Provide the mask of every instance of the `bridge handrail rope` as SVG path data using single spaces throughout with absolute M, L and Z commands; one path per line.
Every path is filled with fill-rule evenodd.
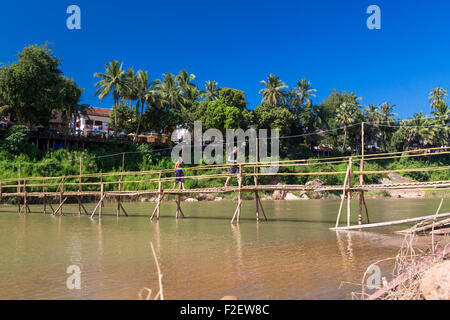
M 311 166 L 326 165 L 344 163 L 350 158 L 346 156 L 341 157 L 325 158 L 318 158 L 291 160 L 287 160 L 271 162 L 255 162 L 243 163 L 242 165 L 244 169 L 250 167 L 263 167 L 271 165 L 277 165 L 280 167 Z M 421 153 L 433 150 L 448 150 L 450 147 L 437 147 L 433 148 L 430 148 L 387 153 L 372 155 L 365 155 L 364 161 L 382 160 L 389 159 L 395 159 L 427 156 L 425 157 L 450 154 L 450 151 L 435 152 L 429 153 Z M 173 169 L 166 169 L 162 170 L 135 171 L 125 172 L 114 172 L 102 173 L 103 177 L 114 177 L 119 175 L 124 176 L 136 176 L 149 175 L 161 173 L 173 173 Z M 185 172 L 192 171 L 225 169 L 232 165 L 230 164 L 215 164 L 217 165 L 212 165 L 189 167 L 181 168 Z M 67 179 L 82 178 L 94 178 L 98 177 L 98 173 L 67 175 L 63 177 Z M 24 177 L 29 181 L 60 180 L 63 176 L 49 177 L 35 177 Z M 17 178 L 9 178 L 5 179 L 1 179 L 2 183 L 7 182 L 17 181 Z M 358 160 L 361 156 L 354 156 L 354 160 Z M 339 161 L 326 161 L 331 159 Z M 384 157 L 380 157 L 380 155 L 388 155 Z M 387 171 L 380 171 L 380 173 L 384 173 Z M 370 173 L 364 172 L 363 174 L 372 174 Z M 416 153 L 419 152 L 418 154 L 409 154 L 412 153 Z M 401 153 L 403 155 L 394 155 Z M 309 173 L 312 175 L 315 173 Z

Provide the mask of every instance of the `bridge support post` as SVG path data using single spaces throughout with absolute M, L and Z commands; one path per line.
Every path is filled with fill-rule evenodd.
M 177 196 L 176 205 L 177 203 L 176 219 L 178 219 L 178 217 L 179 213 L 182 217 L 183 218 L 185 218 L 184 214 L 181 208 L 181 196 L 183 195 L 179 194 Z
M 349 160 L 349 173 L 348 180 L 347 199 L 347 226 L 350 226 L 351 220 L 351 202 L 352 194 L 351 190 L 352 184 L 352 157 L 350 157 Z
M 157 220 L 159 220 L 160 214 L 160 206 L 162 198 L 162 186 L 161 175 L 161 171 L 159 172 L 158 187 L 158 194 L 157 203 L 150 219 L 151 220 L 152 220 L 156 213 L 156 216 Z
M 103 217 L 102 216 L 103 208 L 104 201 L 103 203 L 104 195 L 104 185 L 103 180 L 101 175 L 101 181 L 100 190 L 101 196 L 100 194 L 101 199 L 100 197 L 99 214 L 99 218 Z
M 347 167 L 347 169 L 344 181 L 343 188 L 340 205 L 338 212 L 336 223 L 336 229 L 339 225 L 340 217 L 342 212 L 344 201 L 345 201 L 347 192 L 346 187 L 350 171 L 350 167 Z
M 238 184 L 238 202 L 236 210 L 231 221 L 231 223 L 233 223 L 236 217 L 236 221 L 239 222 L 240 220 L 241 209 L 242 199 L 241 189 L 242 187 L 242 165 L 239 165 Z
M 361 125 L 361 156 L 360 165 L 359 180 L 359 184 L 361 187 L 364 183 L 363 170 L 364 172 L 364 154 L 365 152 L 364 147 L 365 149 L 364 140 L 364 122 L 362 122 Z M 358 224 L 361 225 L 362 223 L 362 211 L 364 195 L 364 191 L 360 191 L 359 196 L 359 207 L 358 220 Z

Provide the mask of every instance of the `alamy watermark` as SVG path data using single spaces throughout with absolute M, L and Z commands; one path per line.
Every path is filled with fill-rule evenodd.
M 367 27 L 370 31 L 375 29 L 380 30 L 381 28 L 381 10 L 379 6 L 375 5 L 371 5 L 367 8 L 366 13 L 370 15 L 366 22 Z
M 81 268 L 77 265 L 71 265 L 67 268 L 66 273 L 71 275 L 66 279 L 66 285 L 67 289 L 72 290 L 80 290 L 81 288 Z
M 66 23 L 66 25 L 69 30 L 80 30 L 81 28 L 81 10 L 79 6 L 77 5 L 71 5 L 67 7 L 66 13 L 71 15 L 67 18 Z
M 179 143 L 172 148 L 171 156 L 172 160 L 175 164 L 181 155 L 185 164 L 224 164 L 224 146 L 226 153 L 226 160 L 233 152 L 233 148 L 237 146 L 237 163 L 253 162 L 257 161 L 267 163 L 266 167 L 261 168 L 261 172 L 266 173 L 274 173 L 278 172 L 279 167 L 278 163 L 279 159 L 279 130 L 272 129 L 268 138 L 268 129 L 258 129 L 250 128 L 245 131 L 242 129 L 226 129 L 226 141 L 221 131 L 213 128 L 206 130 L 203 134 L 202 124 L 201 120 L 194 123 L 193 138 L 190 131 L 184 130 L 180 135 L 180 130 L 174 131 L 171 136 L 171 141 Z M 270 147 L 270 155 L 268 150 Z

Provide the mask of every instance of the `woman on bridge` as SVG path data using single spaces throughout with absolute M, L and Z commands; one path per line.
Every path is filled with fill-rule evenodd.
M 183 158 L 181 157 L 180 156 L 178 160 L 175 164 L 175 175 L 176 179 L 175 180 L 173 189 L 175 189 L 177 184 L 180 183 L 180 184 L 179 188 L 185 190 L 184 183 L 184 174 L 182 169 L 183 167 Z
M 233 152 L 229 155 L 228 160 L 228 162 L 231 163 L 235 164 L 229 167 L 229 174 L 230 174 L 227 178 L 224 187 L 228 187 L 227 186 L 233 174 L 236 174 L 237 176 L 238 182 L 239 184 L 239 167 L 236 165 L 238 163 L 237 158 L 237 152 L 238 148 L 235 146 L 234 145 Z

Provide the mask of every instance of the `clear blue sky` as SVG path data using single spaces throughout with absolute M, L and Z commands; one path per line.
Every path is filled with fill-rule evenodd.
M 261 88 L 260 80 L 266 79 L 269 73 L 277 74 L 290 87 L 301 77 L 307 77 L 318 91 L 317 103 L 328 96 L 331 89 L 353 91 L 363 98 L 362 104 L 378 104 L 388 101 L 398 106 L 397 111 L 402 119 L 416 112 L 430 112 L 427 97 L 432 88 L 439 86 L 450 89 L 450 0 L 413 1 L 397 0 L 345 1 L 305 0 L 248 0 L 134 1 L 75 0 L 69 1 L 17 1 L 5 0 L 0 3 L 0 61 L 10 63 L 16 60 L 16 55 L 25 45 L 51 42 L 56 56 L 64 59 L 62 71 L 85 89 L 83 101 L 95 106 L 109 107 L 113 104 L 110 98 L 101 103 L 94 95 L 95 72 L 104 70 L 103 63 L 113 59 L 123 61 L 126 67 L 148 70 L 151 78 L 159 78 L 163 72 L 177 73 L 183 67 L 197 76 L 196 82 L 202 87 L 205 80 L 216 80 L 221 86 L 245 90 L 250 109 L 256 107 L 262 98 L 258 93 Z M 83 29 L 73 31 L 66 29 L 66 8 L 73 3 L 81 7 Z M 371 3 L 381 7 L 381 30 L 368 30 L 366 26 L 366 9 Z

